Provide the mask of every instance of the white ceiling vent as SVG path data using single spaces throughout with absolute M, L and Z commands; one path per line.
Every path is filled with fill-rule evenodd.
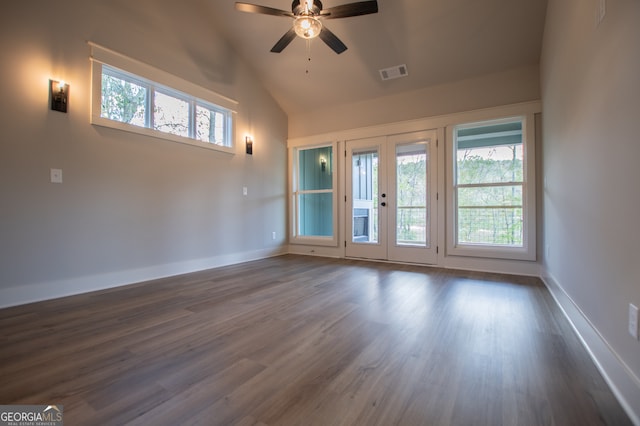
M 401 64 L 403 65 L 399 65 L 392 67 L 388 68 L 379 70 L 380 75 L 383 81 L 398 78 L 407 76 L 408 74 L 407 68 L 405 64 Z

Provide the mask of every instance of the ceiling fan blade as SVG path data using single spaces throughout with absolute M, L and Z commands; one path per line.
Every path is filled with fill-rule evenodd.
M 292 27 L 288 32 L 283 35 L 279 41 L 275 44 L 271 50 L 271 52 L 275 53 L 279 53 L 287 47 L 296 36 L 295 30 Z
M 376 0 L 372 0 L 368 1 L 363 1 L 342 5 L 322 10 L 320 14 L 324 19 L 333 19 L 349 17 L 377 13 L 378 11 L 378 5 Z
M 344 52 L 347 48 L 345 44 L 334 34 L 324 26 L 323 26 L 321 31 L 318 37 L 326 44 L 337 54 Z
M 234 7 L 238 10 L 243 12 L 264 14 L 268 15 L 277 16 L 294 17 L 293 13 L 282 10 L 264 6 L 251 4 L 248 3 L 236 2 Z

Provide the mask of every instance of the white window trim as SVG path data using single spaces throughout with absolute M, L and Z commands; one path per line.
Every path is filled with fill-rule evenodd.
M 116 129 L 203 148 L 231 154 L 235 154 L 236 121 L 235 116 L 238 102 L 154 67 L 93 43 L 89 42 L 91 49 L 92 78 L 91 103 L 91 124 Z M 102 64 L 121 70 L 126 73 L 157 83 L 157 87 L 168 93 L 177 92 L 190 98 L 196 102 L 200 100 L 230 111 L 230 132 L 229 139 L 232 146 L 224 146 L 159 131 L 154 129 L 137 126 L 108 119 L 101 117 L 101 100 Z
M 338 183 L 338 149 L 337 142 L 328 142 L 324 143 L 292 147 L 289 150 L 289 164 L 291 164 L 290 185 L 290 216 L 291 220 L 290 229 L 290 236 L 289 240 L 291 244 L 298 244 L 318 246 L 328 246 L 337 247 L 338 245 Z M 327 147 L 332 147 L 333 160 L 331 165 L 332 169 L 332 224 L 333 234 L 331 237 L 325 236 L 302 236 L 298 235 L 298 212 L 297 208 L 298 190 L 298 185 L 299 157 L 297 154 L 298 150 L 304 150 Z
M 446 127 L 446 162 L 447 174 L 446 178 L 447 210 L 446 244 L 448 256 L 463 256 L 488 258 L 536 261 L 536 208 L 535 204 L 536 196 L 535 173 L 535 118 L 533 113 L 526 114 L 508 117 L 498 117 L 491 119 L 468 123 L 457 123 Z M 454 132 L 457 125 L 465 125 L 486 124 L 491 121 L 497 123 L 521 118 L 523 125 L 523 148 L 524 156 L 523 189 L 523 247 L 496 246 L 473 244 L 458 244 L 456 234 L 457 208 L 454 184 L 456 168 L 455 136 Z

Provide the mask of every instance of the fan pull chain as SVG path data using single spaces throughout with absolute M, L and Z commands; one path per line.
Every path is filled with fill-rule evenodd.
M 311 40 L 309 39 L 306 40 L 307 54 L 307 65 L 305 73 L 307 75 L 309 75 L 309 67 L 311 60 L 311 50 L 310 52 L 311 44 Z

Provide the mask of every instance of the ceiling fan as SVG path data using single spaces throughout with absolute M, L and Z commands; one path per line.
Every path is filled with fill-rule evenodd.
M 364 15 L 378 12 L 377 0 L 361 1 L 324 9 L 320 0 L 301 0 L 293 0 L 292 5 L 292 11 L 290 12 L 265 6 L 239 2 L 235 2 L 236 9 L 243 12 L 255 13 L 268 15 L 289 17 L 294 19 L 293 27 L 272 47 L 271 52 L 279 53 L 287 47 L 296 36 L 306 39 L 318 37 L 336 53 L 339 54 L 347 50 L 346 45 L 326 27 L 322 24 L 321 19 L 333 19 Z

